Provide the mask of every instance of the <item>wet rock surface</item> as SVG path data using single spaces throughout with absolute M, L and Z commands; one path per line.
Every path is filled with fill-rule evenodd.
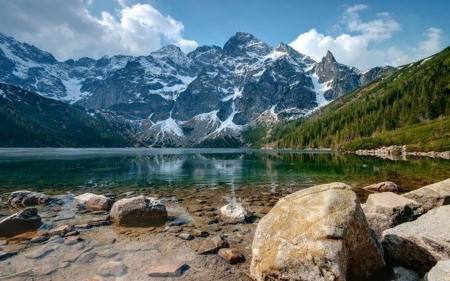
M 33 207 L 29 207 L 3 219 L 0 222 L 0 237 L 12 237 L 26 232 L 32 230 L 38 229 L 41 225 L 41 218 L 38 214 L 37 209 Z

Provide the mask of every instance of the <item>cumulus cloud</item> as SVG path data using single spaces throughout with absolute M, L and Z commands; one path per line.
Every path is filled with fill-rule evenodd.
M 387 12 L 377 14 L 376 19 L 369 21 L 363 21 L 360 16 L 360 12 L 369 8 L 367 5 L 356 5 L 346 9 L 342 16 L 338 26 L 343 26 L 344 31 L 341 35 L 334 37 L 319 33 L 316 29 L 312 29 L 298 36 L 290 45 L 295 49 L 300 52 L 308 55 L 316 61 L 320 61 L 329 49 L 339 62 L 356 67 L 363 70 L 376 66 L 392 65 L 396 66 L 420 59 L 435 53 L 442 49 L 442 30 L 433 28 L 428 29 L 425 35 L 427 39 L 418 43 L 416 47 L 400 48 L 393 46 L 389 47 L 385 50 L 371 48 L 372 43 L 379 43 L 391 39 L 395 33 L 401 30 L 400 24 L 393 19 Z
M 106 55 L 124 54 L 129 55 L 146 55 L 158 49 L 165 43 L 177 45 L 186 53 L 194 49 L 199 45 L 195 41 L 185 39 L 182 34 L 184 27 L 182 23 L 169 16 L 165 16 L 150 5 L 144 4 L 127 5 L 125 1 L 119 0 L 115 14 L 105 11 L 97 18 L 90 13 L 87 7 L 93 4 L 93 0 L 86 1 L 86 7 L 82 0 L 70 1 L 39 0 L 41 1 L 24 0 L 6 1 L 0 11 L 0 31 L 19 40 L 32 44 L 53 54 L 58 60 L 65 60 L 71 58 L 79 58 L 85 56 L 96 58 Z

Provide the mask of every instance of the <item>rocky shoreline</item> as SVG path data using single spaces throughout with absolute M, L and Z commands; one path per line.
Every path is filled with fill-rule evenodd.
M 406 157 L 409 156 L 426 157 L 437 158 L 450 159 L 450 151 L 440 152 L 431 151 L 429 152 L 417 152 L 407 151 L 406 146 L 397 146 L 393 146 L 383 147 L 377 149 L 365 150 L 357 150 L 353 152 L 347 151 L 344 153 L 354 153 L 358 155 L 370 156 L 374 156 L 385 159 L 398 160 L 406 160 Z
M 230 193 L 198 187 L 194 192 L 183 190 L 166 191 L 156 194 L 123 193 L 101 195 L 89 193 L 77 195 L 69 193 L 50 197 L 45 194 L 27 191 L 12 192 L 0 212 L 0 280 L 377 280 L 381 281 L 420 280 L 446 280 L 450 275 L 450 205 L 450 179 L 399 195 L 394 183 L 382 183 L 365 188 L 373 192 L 364 204 L 360 204 L 358 197 L 351 187 L 342 183 L 336 183 L 316 186 L 291 193 L 287 191 L 250 193 L 237 190 L 233 199 L 226 196 Z

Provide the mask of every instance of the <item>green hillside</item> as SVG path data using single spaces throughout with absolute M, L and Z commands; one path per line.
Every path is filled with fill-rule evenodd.
M 407 150 L 424 151 L 450 151 L 450 46 L 441 52 L 427 59 L 405 66 L 387 78 L 375 81 L 366 86 L 340 97 L 305 120 L 293 131 L 282 137 L 277 144 L 278 148 L 329 148 L 350 150 L 365 149 L 371 149 L 391 145 L 407 145 Z
M 61 102 L 46 98 L 24 90 L 20 88 L 0 83 L 0 147 L 123 147 L 132 145 L 132 143 L 123 136 L 115 133 L 116 130 L 109 126 L 106 120 L 99 120 L 85 113 L 83 108 L 66 104 Z

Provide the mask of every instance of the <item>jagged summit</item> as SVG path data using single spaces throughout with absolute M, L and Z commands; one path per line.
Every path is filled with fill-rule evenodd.
M 236 56 L 243 55 L 250 53 L 255 53 L 258 55 L 265 55 L 269 54 L 272 50 L 272 48 L 264 42 L 253 35 L 249 33 L 243 32 L 238 32 L 230 38 L 225 44 L 223 48 L 224 52 L 228 55 Z
M 324 61 L 326 61 L 324 62 L 330 64 L 333 63 L 337 63 L 337 62 L 334 56 L 331 52 L 331 51 L 328 50 L 325 57 L 321 60 Z

